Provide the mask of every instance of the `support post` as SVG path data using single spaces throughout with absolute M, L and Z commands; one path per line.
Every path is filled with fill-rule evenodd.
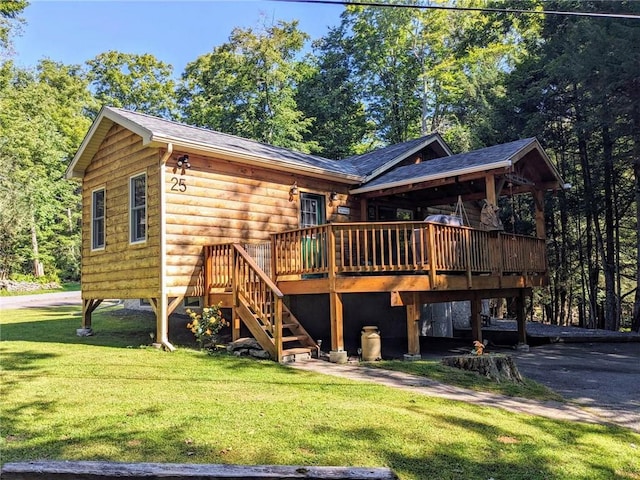
M 474 341 L 482 342 L 481 313 L 481 299 L 476 295 L 474 295 L 471 301 L 471 322 L 472 336 Z
M 347 359 L 347 353 L 344 349 L 343 314 L 343 309 L 342 294 L 336 292 L 336 245 L 335 232 L 330 224 L 328 227 L 328 265 L 329 269 L 328 273 L 329 285 L 330 314 L 331 342 L 330 361 L 337 363 L 346 363 Z
M 407 335 L 408 339 L 408 353 L 403 357 L 407 360 L 413 360 L 420 359 L 419 325 L 418 323 L 420 318 L 419 297 L 416 293 L 410 295 L 411 301 L 406 306 Z
M 495 178 L 493 173 L 485 175 L 485 188 L 486 192 L 485 193 L 487 202 L 492 205 L 497 205 Z
M 546 231 L 544 213 L 544 192 L 540 190 L 533 191 L 534 198 L 535 210 L 536 232 L 537 237 L 542 239 L 546 238 Z
M 526 326 L 525 303 L 526 298 L 525 294 L 526 290 L 521 288 L 517 297 L 516 298 L 516 312 L 518 335 L 518 340 L 517 349 L 522 350 L 528 351 L 529 347 L 527 343 Z
M 82 318 L 82 327 L 76 330 L 77 336 L 89 336 L 93 334 L 92 327 L 92 314 L 95 309 L 100 305 L 103 300 L 101 299 L 83 299 Z

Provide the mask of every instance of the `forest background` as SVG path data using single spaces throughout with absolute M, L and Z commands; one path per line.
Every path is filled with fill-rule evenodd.
M 77 66 L 44 59 L 31 68 L 19 68 L 12 59 L 12 39 L 21 23 L 27 0 L 0 1 L 0 277 L 75 280 L 80 278 L 80 185 L 64 179 L 64 172 L 101 106 L 108 104 L 336 159 L 439 131 L 456 153 L 536 135 L 571 188 L 545 196 L 551 285 L 535 297 L 532 311 L 544 321 L 595 328 L 640 330 L 640 1 L 507 1 L 451 0 L 446 6 L 592 12 L 637 15 L 638 19 L 388 7 L 348 6 L 325 36 L 312 40 L 295 22 L 274 21 L 255 28 L 235 28 L 226 42 L 190 62 L 178 76 L 171 65 L 152 55 L 107 51 Z M 533 233 L 532 204 L 518 196 L 502 200 L 501 213 L 507 231 Z M 425 0 L 411 0 L 402 4 L 429 5 Z

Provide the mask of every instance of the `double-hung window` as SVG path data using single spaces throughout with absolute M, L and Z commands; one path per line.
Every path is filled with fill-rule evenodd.
M 91 242 L 92 250 L 97 250 L 105 248 L 105 188 L 92 191 Z
M 130 178 L 130 243 L 138 243 L 146 241 L 146 226 L 147 222 L 146 207 L 146 174 L 141 174 Z

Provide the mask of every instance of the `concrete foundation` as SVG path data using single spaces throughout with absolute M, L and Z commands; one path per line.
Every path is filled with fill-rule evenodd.
M 337 350 L 339 351 L 330 351 L 329 354 L 329 361 L 333 363 L 344 364 L 346 364 L 348 360 L 348 356 L 347 351 L 341 350 Z
M 418 361 L 422 359 L 421 355 L 419 354 L 404 354 L 403 356 L 403 360 L 406 361 Z

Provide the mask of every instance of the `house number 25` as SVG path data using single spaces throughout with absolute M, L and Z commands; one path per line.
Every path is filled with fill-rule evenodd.
M 172 177 L 171 180 L 172 184 L 171 189 L 172 191 L 185 192 L 187 189 L 186 182 L 184 178 Z

